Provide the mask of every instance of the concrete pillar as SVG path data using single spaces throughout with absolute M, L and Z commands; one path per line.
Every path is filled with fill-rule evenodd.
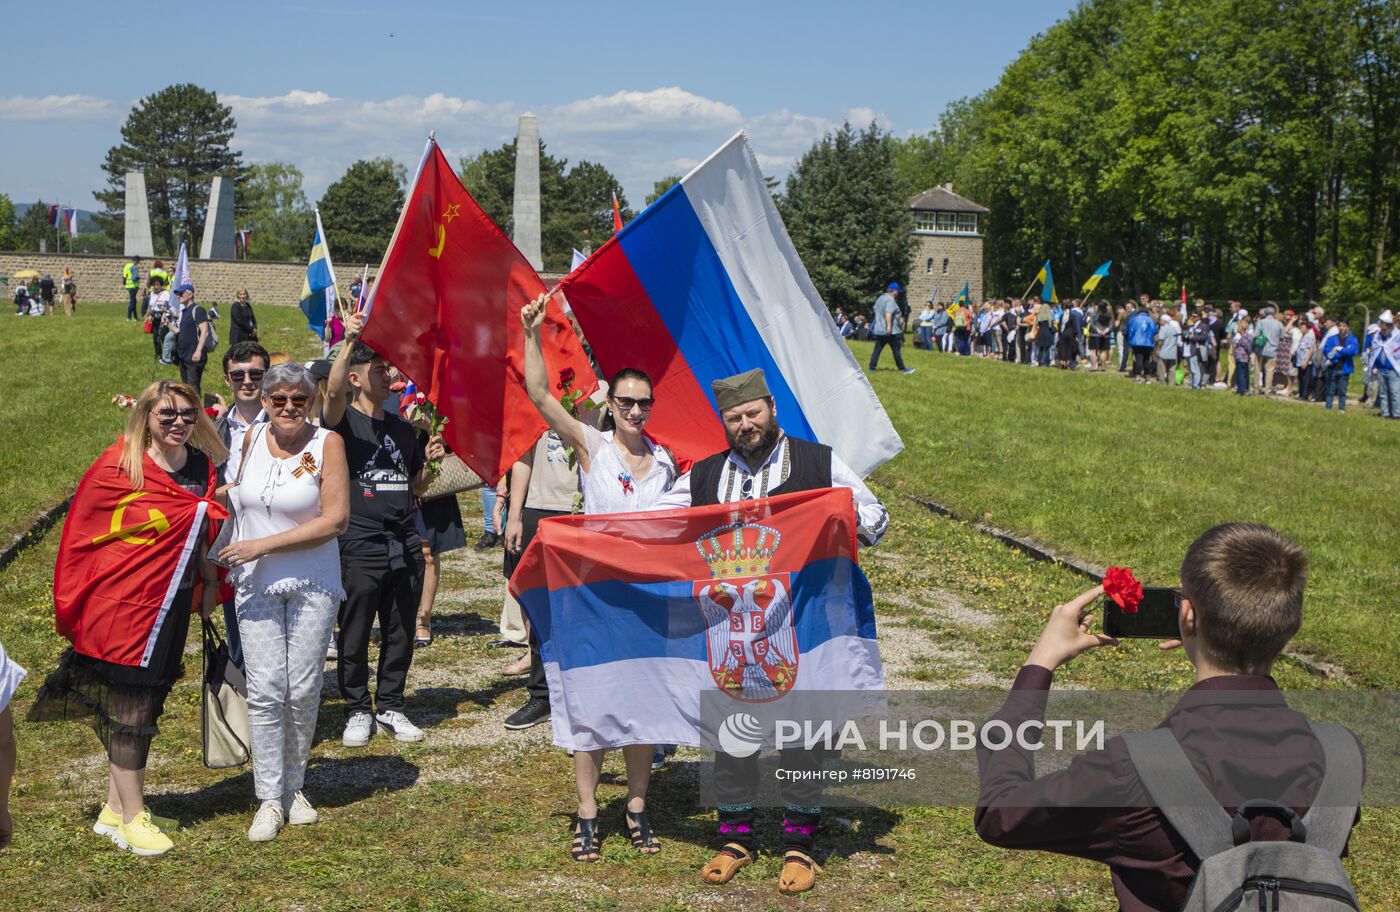
M 235 259 L 234 188 L 232 179 L 216 175 L 212 183 L 200 253 L 200 259 Z
M 541 204 L 539 167 L 540 157 L 540 139 L 538 118 L 530 112 L 519 117 L 516 150 L 516 163 L 512 217 L 514 244 L 537 271 L 543 269 L 541 237 Z
M 125 176 L 124 215 L 124 255 L 128 257 L 135 255 L 155 257 L 153 245 L 146 186 L 143 172 L 127 172 Z

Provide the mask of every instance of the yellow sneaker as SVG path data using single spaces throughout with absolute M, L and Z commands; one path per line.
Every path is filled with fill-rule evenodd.
M 98 817 L 91 830 L 98 835 L 109 838 L 115 834 L 122 821 L 121 816 L 105 802 Z M 151 814 L 151 821 L 161 832 L 168 833 L 180 830 L 180 824 L 173 819 Z
M 138 815 L 129 823 L 120 824 L 112 838 L 116 846 L 142 856 L 160 856 L 173 848 L 173 842 L 152 823 L 152 816 L 148 810 Z

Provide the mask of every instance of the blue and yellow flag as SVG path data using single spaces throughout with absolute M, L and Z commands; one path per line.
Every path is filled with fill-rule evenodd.
M 1113 262 L 1110 260 L 1099 266 L 1083 285 L 1083 292 L 1090 293 L 1094 291 L 1101 280 L 1107 276 Z
M 1059 302 L 1055 291 L 1053 277 L 1051 269 L 1051 261 L 1047 259 L 1037 275 L 1036 280 L 1042 283 L 1042 287 L 1041 300 L 1055 303 Z
M 336 286 L 332 263 L 318 211 L 316 217 L 316 229 L 300 300 L 300 306 L 308 322 L 308 327 L 324 340 L 326 336 L 326 326 L 333 310 L 336 296 Z
M 953 306 L 968 306 L 970 299 L 970 294 L 969 283 L 965 282 L 964 286 L 953 303 Z

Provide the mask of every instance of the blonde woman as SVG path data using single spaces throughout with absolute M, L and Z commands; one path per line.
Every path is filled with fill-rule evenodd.
M 93 830 L 138 855 L 161 855 L 174 846 L 169 836 L 175 822 L 153 816 L 144 804 L 144 783 L 150 745 L 167 696 L 183 669 L 183 656 L 192 609 L 207 618 L 218 599 L 217 572 L 206 553 L 213 536 L 209 521 L 227 515 L 215 499 L 216 468 L 228 455 L 194 388 L 165 379 L 149 386 L 137 400 L 122 437 L 102 454 L 84 476 L 75 494 L 61 538 L 54 582 L 56 627 L 72 644 L 41 689 L 28 719 L 34 721 L 66 719 L 90 723 L 107 748 L 109 767 L 107 798 Z
M 235 345 L 242 341 L 258 341 L 257 322 L 250 301 L 248 290 L 241 287 L 236 293 L 235 302 L 230 311 L 230 330 L 228 342 L 229 346 Z

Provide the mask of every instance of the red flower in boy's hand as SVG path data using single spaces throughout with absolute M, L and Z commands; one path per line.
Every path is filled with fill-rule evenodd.
M 1142 585 L 1133 575 L 1128 567 L 1107 567 L 1102 583 L 1105 593 L 1126 613 L 1136 613 L 1144 594 Z

